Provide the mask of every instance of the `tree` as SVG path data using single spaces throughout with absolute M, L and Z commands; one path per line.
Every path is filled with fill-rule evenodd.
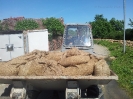
M 64 25 L 59 21 L 60 20 L 53 17 L 50 18 L 46 18 L 46 20 L 43 19 L 42 21 L 44 26 L 48 29 L 49 33 L 51 33 L 53 37 L 55 37 L 59 35 L 62 35 L 64 31 Z
M 130 18 L 129 20 L 131 22 L 127 25 L 131 25 L 129 26 L 133 27 L 133 22 Z
M 117 20 L 114 18 L 113 18 L 109 21 L 110 23 L 116 31 L 123 31 L 124 21 L 122 20 Z
M 96 15 L 93 22 L 90 22 L 90 23 L 92 26 L 92 32 L 94 37 L 99 38 L 107 38 L 108 36 L 112 36 L 108 33 L 111 33 L 112 29 L 112 26 L 111 25 L 106 18 L 103 17 L 103 15 Z
M 116 20 L 115 18 L 111 18 L 113 19 L 109 20 L 109 22 L 111 25 L 113 29 L 112 30 L 113 34 L 112 32 L 111 34 L 114 40 L 115 39 L 122 39 L 123 37 L 123 33 L 124 21 L 122 20 Z
M 15 26 L 15 30 L 30 30 L 38 28 L 39 25 L 38 24 L 35 20 L 31 19 L 23 19 L 25 20 L 18 21 Z
M 8 24 L 5 24 L 4 29 L 5 31 L 9 30 L 9 28 Z
M 92 25 L 92 31 L 94 38 L 101 38 L 116 39 L 122 39 L 123 35 L 123 27 L 124 23 L 123 20 L 117 20 L 114 18 L 110 19 L 112 20 L 107 20 L 106 17 L 105 19 L 103 15 L 97 15 L 94 17 L 94 21 L 89 23 Z

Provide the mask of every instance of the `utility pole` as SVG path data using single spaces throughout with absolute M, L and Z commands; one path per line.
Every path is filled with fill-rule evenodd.
M 126 0 L 123 0 L 123 9 L 124 21 L 124 41 L 123 39 L 124 50 L 123 50 L 125 54 L 125 48 L 126 44 L 125 37 L 125 4 Z

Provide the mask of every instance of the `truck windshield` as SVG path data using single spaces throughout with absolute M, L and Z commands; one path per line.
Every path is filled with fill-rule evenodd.
M 65 46 L 91 46 L 91 36 L 90 29 L 88 25 L 70 25 L 69 27 L 69 24 L 66 28 L 65 39 Z

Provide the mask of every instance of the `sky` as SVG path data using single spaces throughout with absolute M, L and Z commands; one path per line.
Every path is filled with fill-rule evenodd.
M 109 21 L 111 18 L 115 18 L 119 20 L 123 20 L 124 19 L 123 12 L 123 0 L 0 0 L 0 20 L 7 18 L 14 17 L 19 17 L 23 16 L 26 18 L 40 18 L 53 17 L 58 18 L 63 17 L 64 19 L 64 23 L 84 23 L 94 21 L 94 19 L 95 15 L 99 14 L 103 14 L 104 18 L 107 18 Z M 126 2 L 126 28 L 130 28 L 129 24 L 128 26 L 129 20 L 129 18 L 133 19 L 133 0 L 125 0 Z

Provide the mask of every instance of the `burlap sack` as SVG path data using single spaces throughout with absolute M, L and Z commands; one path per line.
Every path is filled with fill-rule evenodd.
M 73 48 L 71 49 L 66 51 L 65 54 L 66 52 L 66 57 L 75 56 L 80 55 L 80 53 L 78 49 L 77 48 Z
M 79 71 L 78 67 L 74 66 L 68 66 L 70 67 L 66 67 L 63 72 L 63 75 L 66 76 L 74 76 L 79 75 L 78 71 Z
M 93 55 L 90 55 L 90 59 L 92 59 L 95 63 L 99 61 L 99 58 Z
M 110 76 L 110 70 L 108 65 L 105 60 L 101 59 L 103 60 L 100 60 L 95 64 L 94 73 L 95 76 Z
M 33 61 L 31 61 L 27 62 L 25 65 L 21 65 L 19 69 L 18 76 L 27 76 L 28 74 L 28 70 L 29 72 L 30 66 L 31 66 Z
M 59 64 L 61 64 L 63 66 L 71 66 L 80 64 L 87 63 L 90 59 L 90 57 L 88 56 L 76 55 L 78 56 L 73 56 L 69 57 L 65 58 L 67 57 L 63 57 L 59 62 Z
M 56 61 L 52 60 L 47 60 L 46 62 L 46 66 L 45 70 L 46 68 L 44 76 L 45 75 L 62 75 L 62 71 L 59 66 L 61 65 L 58 65 Z
M 84 51 L 80 50 L 79 49 L 74 47 L 75 48 L 70 49 L 63 53 L 67 54 L 66 55 L 66 57 L 74 56 L 81 55 L 88 55 L 90 54 Z
M 27 73 L 27 76 L 31 75 L 32 76 L 40 76 L 44 75 L 46 65 L 45 67 L 45 64 L 39 64 L 35 61 L 32 61 L 32 62 L 29 69 Z
M 93 64 L 89 62 L 85 64 L 81 64 L 79 65 L 66 67 L 63 72 L 63 75 L 68 76 L 74 76 L 78 75 L 83 76 L 91 75 L 93 72 L 94 66 L 94 62 Z
M 0 66 L 4 65 L 6 63 L 4 62 L 0 62 Z
M 78 65 L 76 66 L 80 69 L 79 70 L 78 72 L 81 73 L 79 74 L 84 76 L 91 75 L 93 73 L 94 65 L 95 64 L 92 64 L 88 62 L 89 63 L 83 64 Z
M 1 67 L 0 65 L 0 75 L 2 75 L 5 76 L 3 75 L 8 76 L 14 76 L 18 75 L 19 70 L 19 66 L 24 65 L 25 65 L 27 61 L 23 60 L 18 59 L 20 58 L 16 58 L 12 60 L 10 60 L 10 61 L 3 64 L 2 65 Z
M 14 59 L 11 61 L 6 63 L 6 65 L 13 65 L 17 67 L 21 65 L 24 65 L 28 62 L 25 60 L 18 60 L 20 59 L 14 60 Z
M 57 62 L 53 60 L 48 60 L 45 58 L 40 58 L 42 59 L 37 59 L 33 61 L 28 62 L 25 66 L 21 66 L 19 71 L 18 75 L 23 76 L 43 76 L 58 75 L 62 75 L 62 69 L 60 69 L 60 65 L 57 65 Z
M 19 68 L 14 65 L 7 65 L 5 64 L 1 66 L 0 69 L 0 76 L 17 76 L 19 69 Z
M 52 60 L 59 61 L 61 58 L 63 54 L 62 52 L 50 52 L 46 57 L 47 59 Z

